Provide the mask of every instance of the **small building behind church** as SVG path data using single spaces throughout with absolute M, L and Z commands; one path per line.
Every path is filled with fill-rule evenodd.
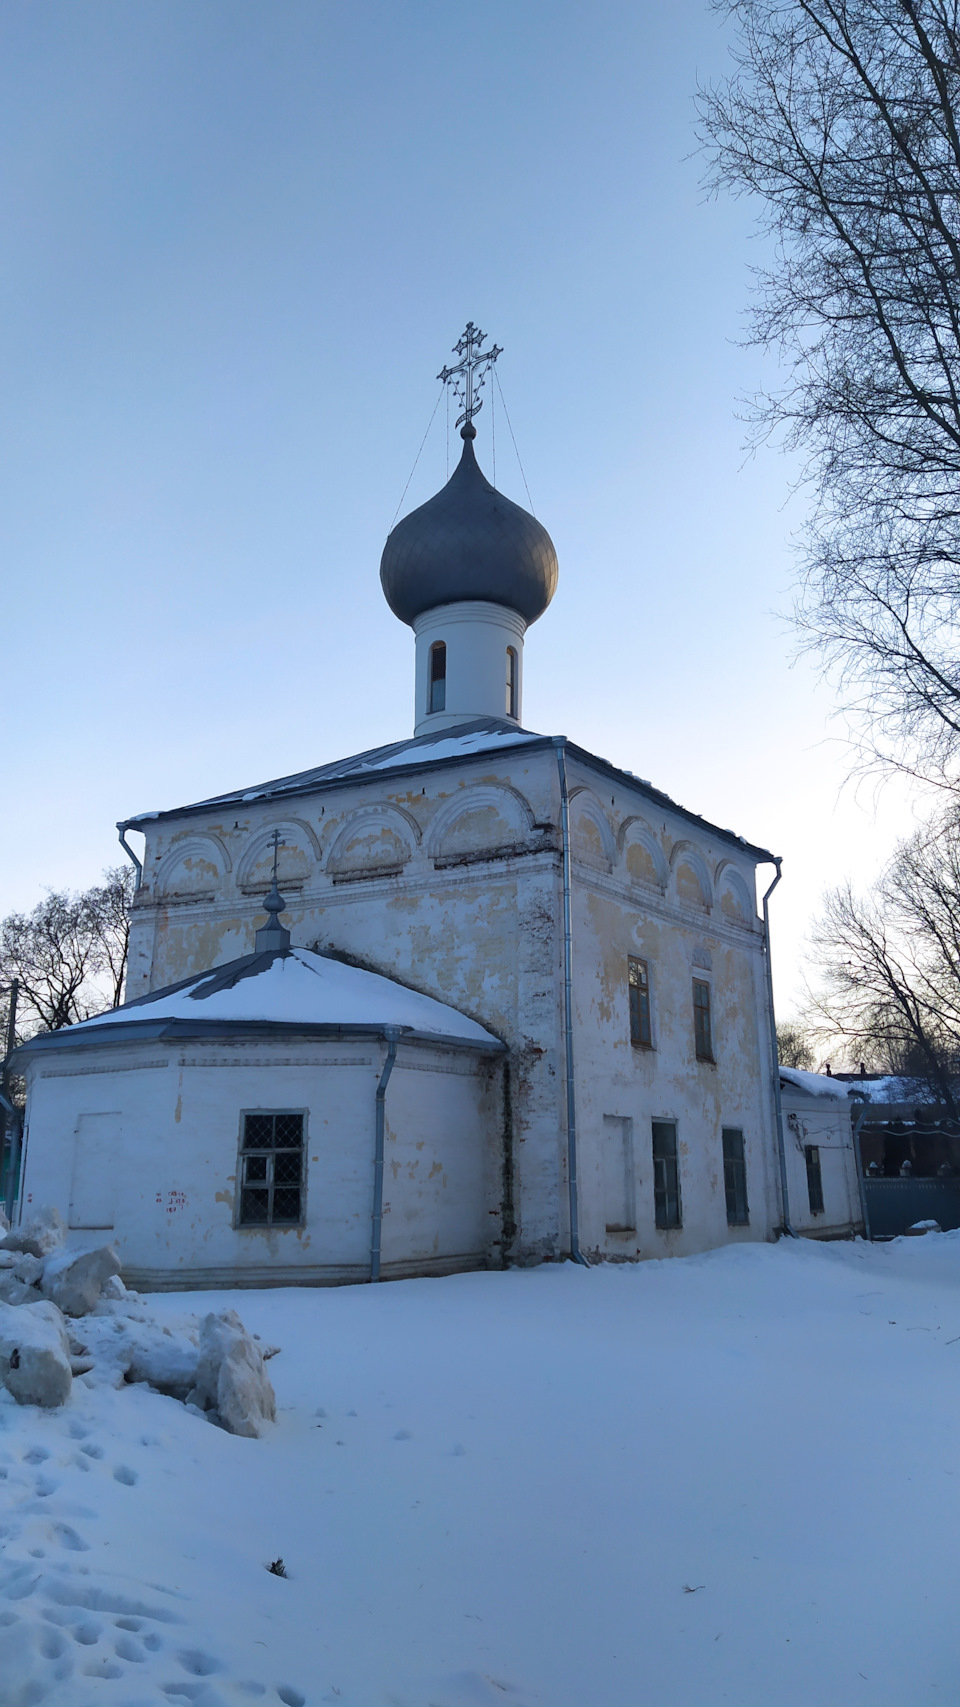
M 414 736 L 337 762 L 120 823 L 121 839 L 142 835 L 124 1007 L 22 1049 L 29 1090 L 22 1200 L 66 1204 L 75 1238 L 109 1231 L 136 1282 L 155 1287 L 316 1283 L 561 1259 L 635 1261 L 774 1236 L 787 1219 L 766 932 L 758 903 L 780 869 L 767 850 L 685 809 L 656 787 L 562 737 L 536 734 L 522 724 L 524 641 L 557 590 L 557 557 L 545 527 L 489 484 L 475 458 L 472 391 L 459 465 L 443 490 L 396 525 L 384 548 L 380 581 L 390 607 L 414 632 Z M 857 1217 L 847 1172 L 824 1171 L 826 1226 L 848 1231 Z M 470 326 L 457 351 L 481 372 L 480 335 Z

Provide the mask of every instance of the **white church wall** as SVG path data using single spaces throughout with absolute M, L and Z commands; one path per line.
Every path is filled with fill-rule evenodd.
M 611 1255 L 662 1254 L 736 1239 L 768 1236 L 778 1219 L 767 1013 L 753 858 L 619 779 L 609 778 L 570 756 L 571 834 L 579 889 L 573 939 L 578 1013 L 576 1044 L 585 1244 Z M 520 1261 L 558 1254 L 567 1246 L 562 1014 L 562 942 L 558 775 L 555 753 L 518 747 L 391 778 L 389 772 L 296 799 L 296 816 L 317 842 L 308 880 L 289 894 L 285 919 L 296 942 L 340 951 L 458 1007 L 503 1037 L 509 1048 L 513 1121 L 507 1145 L 517 1227 L 513 1253 Z M 145 880 L 132 934 L 130 995 L 156 987 L 250 950 L 261 912 L 257 899 L 236 883 L 247 845 L 293 822 L 289 805 L 257 801 L 146 826 Z M 631 1120 L 637 1171 L 638 1238 L 606 1236 L 607 1217 L 599 1202 L 605 1116 Z M 192 900 L 157 893 L 155 876 L 175 843 L 200 834 L 218 838 L 232 862 L 216 897 Z M 677 1119 L 684 1178 L 684 1227 L 679 1235 L 652 1228 L 650 1121 Z M 626 955 L 647 955 L 655 969 L 656 1049 L 647 1057 L 629 1044 Z M 720 1132 L 723 1125 L 743 1127 L 747 1160 L 750 1227 L 726 1227 Z M 695 1061 L 692 1050 L 692 981 L 698 958 L 713 995 L 719 1055 L 713 1068 Z
M 63 1050 L 30 1063 L 23 1208 L 54 1202 L 71 1221 L 70 1240 L 116 1243 L 128 1281 L 144 1288 L 247 1285 L 364 1279 L 369 1273 L 376 1089 L 385 1045 L 368 1039 L 235 1043 L 213 1040 L 175 1046 L 131 1041 L 119 1048 Z M 501 1105 L 498 1071 L 461 1052 L 401 1044 L 386 1100 L 383 1275 L 443 1271 L 497 1261 Z M 305 1223 L 297 1228 L 235 1226 L 241 1113 L 261 1109 L 305 1112 Z M 110 1122 L 110 1143 L 100 1156 L 94 1182 L 85 1171 L 99 1122 Z
M 522 1255 L 555 1255 L 560 1237 L 561 1076 L 557 1068 L 560 1016 L 559 868 L 555 853 L 543 851 L 554 840 L 556 763 L 551 753 L 523 757 L 515 750 L 506 763 L 500 754 L 410 777 L 366 779 L 297 803 L 296 818 L 309 825 L 321 847 L 310 882 L 289 896 L 284 920 L 295 942 L 337 950 L 462 1009 L 504 1038 L 511 1051 L 513 1133 L 509 1159 Z M 257 901 L 228 880 L 215 900 L 168 902 L 153 878 L 174 843 L 194 835 L 192 819 L 146 824 L 145 882 L 134 914 L 128 992 L 133 997 L 250 950 L 262 911 Z M 242 869 L 245 844 L 291 821 L 273 802 L 260 802 L 198 817 L 232 852 L 233 865 Z M 403 858 L 395 858 L 393 837 L 404 840 Z M 352 860 L 348 874 L 337 862 Z M 384 833 L 391 838 L 386 861 Z
M 415 735 L 422 735 L 487 716 L 521 722 L 523 645 L 526 623 L 521 615 L 501 605 L 482 601 L 464 600 L 426 611 L 413 622 L 416 639 L 415 694 Z M 444 707 L 437 712 L 430 711 L 430 651 L 437 642 L 446 647 Z M 514 653 L 513 711 L 507 704 L 508 648 Z
M 580 1234 L 584 1250 L 614 1259 L 687 1254 L 731 1241 L 770 1237 L 779 1220 L 768 1010 L 751 857 L 732 855 L 667 810 L 638 809 L 620 784 L 603 795 L 585 766 L 568 761 L 574 882 L 574 950 Z M 655 1226 L 653 1121 L 676 1125 L 682 1225 L 670 1231 Z M 749 1225 L 730 1227 L 727 1221 L 722 1142 L 723 1127 L 743 1132 Z M 631 1043 L 628 974 L 630 955 L 645 963 L 649 979 L 652 1025 L 651 1047 Z M 714 1062 L 697 1061 L 694 1044 L 693 979 L 710 985 Z M 633 1227 L 619 1225 L 630 1207 L 634 1210 Z

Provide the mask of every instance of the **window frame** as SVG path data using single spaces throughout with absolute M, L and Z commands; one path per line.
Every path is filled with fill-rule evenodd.
M 233 1224 L 235 1229 L 246 1232 L 268 1232 L 294 1230 L 306 1226 L 308 1124 L 310 1111 L 305 1107 L 271 1107 L 241 1108 L 239 1120 L 237 1175 Z M 261 1156 L 275 1157 L 279 1150 L 284 1153 L 293 1153 L 298 1146 L 245 1146 L 246 1124 L 248 1117 L 299 1117 L 301 1121 L 300 1170 L 298 1189 L 300 1197 L 300 1214 L 297 1220 L 278 1220 L 252 1221 L 242 1219 L 245 1158 Z M 265 1182 L 268 1188 L 268 1211 L 272 1213 L 275 1182 L 271 1176 Z M 282 1182 L 289 1189 L 293 1182 Z M 253 1186 L 262 1182 L 250 1181 Z
M 517 648 L 511 645 L 506 648 L 506 715 L 514 720 L 518 720 L 519 686 L 519 662 Z
M 820 1146 L 805 1144 L 804 1153 L 809 1211 L 813 1217 L 825 1214 Z
M 712 1021 L 712 993 L 710 980 L 701 977 L 692 978 L 695 1054 L 697 1061 L 709 1064 L 715 1064 L 714 1044 Z M 698 1002 L 698 993 L 701 990 L 706 992 L 706 1003 Z M 703 1046 L 704 1032 L 706 1045 Z M 704 1024 L 702 1015 L 706 1016 Z
M 428 655 L 428 675 L 427 714 L 446 711 L 447 653 L 447 647 L 445 642 L 441 640 L 431 643 Z M 437 669 L 437 663 L 442 663 L 442 670 Z
M 727 1222 L 728 1227 L 750 1226 L 744 1133 L 743 1129 L 724 1126 L 721 1130 L 721 1137 Z M 728 1153 L 728 1137 L 735 1137 L 739 1142 L 739 1155 Z
M 633 955 L 627 955 L 628 974 L 627 983 L 630 1042 L 633 1047 L 648 1050 L 654 1049 L 652 1019 L 652 1008 L 649 963 L 646 959 Z M 638 975 L 636 982 L 633 975 L 636 968 Z
M 681 1230 L 683 1225 L 682 1200 L 679 1160 L 678 1124 L 676 1120 L 658 1118 L 651 1121 L 651 1141 L 653 1166 L 655 1226 L 658 1231 Z M 672 1133 L 673 1155 L 658 1155 L 658 1128 L 669 1129 Z M 673 1173 L 672 1192 L 669 1180 L 669 1172 L 671 1164 Z M 671 1196 L 673 1201 L 674 1218 L 670 1218 Z

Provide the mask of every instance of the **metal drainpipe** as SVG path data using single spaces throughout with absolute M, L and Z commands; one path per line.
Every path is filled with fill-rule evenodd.
M 0 1104 L 10 1119 L 11 1140 L 6 1185 L 4 1209 L 9 1223 L 13 1226 L 13 1210 L 19 1196 L 19 1175 L 22 1156 L 22 1125 L 19 1111 L 7 1098 L 4 1094 L 0 1092 Z
M 556 753 L 560 780 L 564 943 L 564 1013 L 569 1206 L 571 1258 L 583 1266 L 590 1266 L 580 1249 L 579 1239 L 576 1114 L 573 1028 L 571 878 L 569 823 L 569 803 L 565 765 L 564 737 L 555 737 L 553 743 Z
M 866 1190 L 866 1183 L 862 1163 L 862 1151 L 860 1139 L 860 1129 L 869 1105 L 864 1097 L 859 1107 L 851 1110 L 852 1120 L 852 1133 L 861 1209 L 864 1226 L 864 1236 L 868 1241 L 872 1241 L 872 1234 Z
M 116 827 L 119 833 L 119 841 L 136 869 L 135 890 L 139 890 L 141 886 L 143 873 L 143 864 L 137 856 L 126 840 L 125 832 L 129 826 L 127 821 L 118 821 Z
M 780 1082 L 780 1067 L 776 1031 L 770 943 L 769 911 L 768 907 L 769 899 L 781 879 L 782 857 L 771 856 L 771 862 L 776 866 L 776 874 L 762 899 L 764 927 L 764 937 L 772 1067 L 780 1178 L 784 1229 L 793 1238 L 799 1237 L 790 1221 L 783 1115 Z
M 370 1282 L 378 1282 L 380 1278 L 385 1124 L 385 1098 L 387 1086 L 396 1060 L 398 1033 L 395 1028 L 386 1028 L 383 1034 L 387 1042 L 387 1054 L 378 1084 L 376 1094 L 374 1183 L 371 1242 L 371 1261 Z

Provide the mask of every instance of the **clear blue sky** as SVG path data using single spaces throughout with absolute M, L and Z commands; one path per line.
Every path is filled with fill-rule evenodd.
M 437 394 L 436 375 L 468 317 L 506 348 L 498 367 L 535 507 L 557 544 L 562 578 L 554 605 L 526 641 L 525 723 L 564 734 L 652 780 L 686 805 L 785 855 L 775 948 L 784 1007 L 789 1008 L 803 929 L 825 883 L 873 867 L 905 817 L 901 800 L 838 796 L 846 766 L 825 722 L 833 701 L 806 665 L 790 669 L 792 635 L 773 613 L 789 604 L 790 536 L 801 520 L 785 459 L 771 452 L 744 463 L 737 398 L 776 374 L 738 343 L 755 247 L 747 206 L 703 199 L 693 133 L 695 83 L 725 69 L 726 38 L 703 0 L 485 0 L 257 0 L 25 0 L 0 6 L 0 520 L 5 585 L 2 684 L 7 813 L 0 849 L 0 911 L 33 905 L 47 885 L 85 886 L 118 857 L 114 820 L 299 769 L 412 732 L 413 641 L 379 594 L 379 555 Z M 447 474 L 442 406 L 403 507 L 423 501 Z M 497 484 L 526 502 L 502 417 L 497 422 Z M 480 461 L 491 474 L 490 404 L 478 420 Z

